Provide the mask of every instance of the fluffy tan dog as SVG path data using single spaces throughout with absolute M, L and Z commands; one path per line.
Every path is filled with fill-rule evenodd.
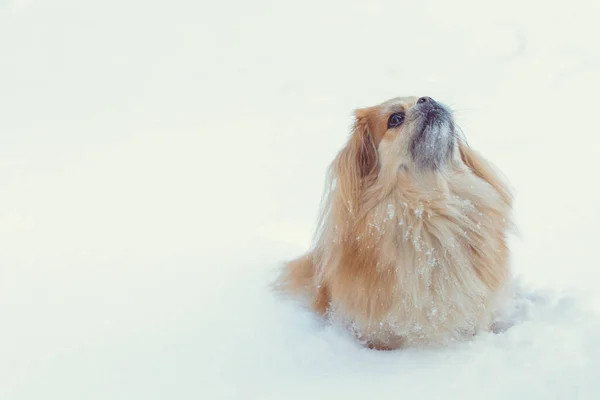
M 312 250 L 307 254 L 287 264 L 278 282 L 282 291 L 302 296 L 317 313 L 348 326 L 365 346 L 380 349 L 437 344 L 474 335 L 477 331 L 490 329 L 494 312 L 509 279 L 508 253 L 506 239 L 510 227 L 511 193 L 487 161 L 467 146 L 457 133 L 451 111 L 429 97 L 406 97 L 392 99 L 380 105 L 355 111 L 356 120 L 349 140 L 331 164 L 320 220 Z

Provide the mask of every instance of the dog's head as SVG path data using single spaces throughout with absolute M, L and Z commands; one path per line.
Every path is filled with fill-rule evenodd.
M 397 174 L 404 174 L 417 179 L 421 176 L 435 174 L 440 176 L 454 168 L 463 168 L 489 183 L 508 201 L 510 196 L 504 185 L 497 177 L 490 164 L 467 146 L 458 135 L 452 112 L 449 108 L 429 97 L 399 97 L 387 101 L 379 105 L 355 111 L 355 121 L 350 138 L 338 155 L 332 166 L 333 179 L 335 177 L 338 204 L 343 206 L 351 215 L 355 215 L 364 199 L 362 196 L 372 187 L 386 187 L 395 182 Z
M 363 178 L 377 173 L 379 169 L 392 167 L 419 172 L 442 169 L 451 159 L 454 152 L 455 140 L 455 126 L 452 114 L 448 108 L 429 97 L 406 97 L 393 99 L 374 107 L 360 109 L 355 112 L 356 119 L 351 139 L 344 150 L 356 157 L 355 161 Z
M 334 165 L 334 174 L 340 185 L 341 195 L 348 199 L 350 203 L 356 205 L 360 191 L 377 180 L 381 172 L 385 171 L 388 176 L 400 171 L 405 171 L 416 174 L 442 171 L 452 160 L 456 152 L 456 141 L 455 124 L 451 111 L 445 106 L 429 97 L 402 97 L 389 100 L 379 105 L 355 111 L 355 122 L 350 139 L 338 156 Z

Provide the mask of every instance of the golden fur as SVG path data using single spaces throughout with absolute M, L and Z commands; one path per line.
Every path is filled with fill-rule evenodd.
M 286 264 L 278 281 L 281 291 L 301 296 L 319 314 L 349 327 L 361 342 L 372 348 L 387 349 L 409 346 L 440 344 L 490 328 L 495 308 L 509 279 L 508 251 L 505 237 L 510 226 L 511 195 L 506 185 L 488 162 L 473 150 L 457 134 L 451 159 L 443 168 L 428 170 L 418 169 L 407 151 L 416 126 L 411 120 L 416 97 L 392 99 L 376 107 L 358 110 L 351 136 L 330 167 L 323 207 L 313 246 L 310 252 Z M 407 121 L 398 129 L 388 129 L 387 120 L 390 114 L 399 110 L 406 113 Z

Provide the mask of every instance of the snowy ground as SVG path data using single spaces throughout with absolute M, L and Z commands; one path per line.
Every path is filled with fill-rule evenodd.
M 365 399 L 600 399 L 600 266 L 596 256 L 600 218 L 598 96 L 600 89 L 599 2 L 546 2 L 384 1 L 159 1 L 0 0 L 0 399 Z M 517 193 L 516 214 L 521 234 L 513 242 L 513 264 L 520 291 L 509 318 L 516 325 L 500 335 L 481 335 L 471 342 L 442 350 L 379 352 L 362 349 L 340 329 L 322 324 L 298 305 L 276 299 L 266 289 L 279 263 L 307 249 L 318 208 L 325 168 L 347 137 L 351 111 L 397 95 L 430 95 L 453 106 L 470 143 L 494 161 L 509 178 Z

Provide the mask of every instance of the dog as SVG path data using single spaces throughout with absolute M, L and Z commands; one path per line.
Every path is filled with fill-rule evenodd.
M 357 110 L 350 138 L 330 166 L 321 211 L 313 245 L 308 253 L 285 264 L 276 283 L 282 292 L 301 297 L 319 315 L 347 327 L 364 346 L 380 350 L 446 344 L 450 341 L 461 340 L 491 329 L 495 310 L 502 304 L 510 278 L 508 236 L 511 230 L 512 195 L 502 176 L 486 159 L 469 147 L 457 128 L 451 109 L 429 97 L 399 97 L 376 106 Z

